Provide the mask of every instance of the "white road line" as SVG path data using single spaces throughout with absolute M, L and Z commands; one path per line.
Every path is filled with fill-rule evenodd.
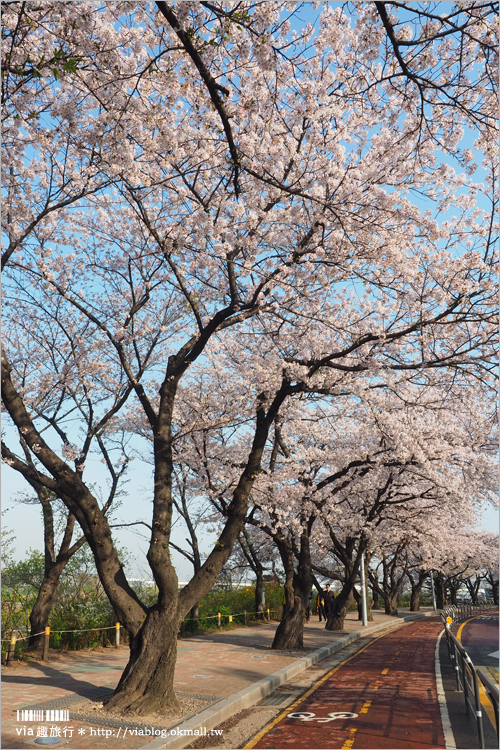
M 456 750 L 456 744 L 452 729 L 447 706 L 445 693 L 441 673 L 439 655 L 439 651 L 441 639 L 445 632 L 444 628 L 439 635 L 437 640 L 435 652 L 435 671 L 437 692 L 442 724 L 444 739 L 446 748 L 452 750 Z

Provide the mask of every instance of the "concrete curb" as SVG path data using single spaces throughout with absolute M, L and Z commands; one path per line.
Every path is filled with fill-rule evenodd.
M 451 723 L 446 700 L 446 695 L 443 683 L 439 653 L 440 645 L 442 637 L 445 633 L 444 627 L 438 637 L 435 649 L 435 665 L 436 685 L 443 732 L 446 748 L 452 750 L 456 750 L 456 745 Z
M 349 644 L 366 636 L 391 631 L 409 622 L 436 614 L 432 612 L 404 616 L 394 622 L 387 622 L 368 627 L 362 631 L 355 631 L 305 656 L 251 685 L 219 701 L 188 719 L 165 731 L 170 736 L 155 738 L 138 750 L 182 750 L 207 731 L 217 726 L 244 709 L 251 707 L 270 694 L 281 685 L 315 664 L 329 657 Z

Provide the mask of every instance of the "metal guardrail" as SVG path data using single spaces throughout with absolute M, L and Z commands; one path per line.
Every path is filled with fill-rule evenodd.
M 481 667 L 477 667 L 477 674 L 493 707 L 494 711 L 496 726 L 497 737 L 499 733 L 499 688 L 490 680 L 488 676 Z
M 445 617 L 451 616 L 454 621 L 460 621 L 476 615 L 485 614 L 494 611 L 494 612 L 498 611 L 498 606 L 488 602 L 477 605 L 475 605 L 468 603 L 462 603 L 458 605 L 451 605 L 444 607 L 441 611 Z
M 466 712 L 471 713 L 475 718 L 479 741 L 481 750 L 485 749 L 482 709 L 480 695 L 479 680 L 484 685 L 487 695 L 493 706 L 496 718 L 496 731 L 498 736 L 498 688 L 490 681 L 486 675 L 476 669 L 472 661 L 461 643 L 451 631 L 451 624 L 448 620 L 456 621 L 495 610 L 491 605 L 483 605 L 477 606 L 465 605 L 461 607 L 448 607 L 441 611 L 441 615 L 445 628 L 449 656 L 455 673 L 457 690 L 464 692 L 464 696 Z

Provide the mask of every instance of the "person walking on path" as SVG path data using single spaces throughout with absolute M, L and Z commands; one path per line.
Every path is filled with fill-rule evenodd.
M 316 600 L 316 610 L 319 616 L 319 623 L 324 619 L 326 623 L 327 616 L 325 608 L 325 604 L 324 593 L 321 589 L 318 589 Z
M 326 590 L 324 596 L 324 609 L 326 614 L 325 619 L 329 617 L 331 607 L 335 598 L 334 593 L 330 588 L 330 584 L 326 584 Z

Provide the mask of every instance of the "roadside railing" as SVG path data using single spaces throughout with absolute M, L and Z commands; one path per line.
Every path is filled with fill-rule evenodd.
M 7 644 L 3 663 L 7 665 L 14 659 L 16 648 L 19 656 L 21 642 L 43 635 L 42 655 L 41 660 L 48 660 L 49 645 L 54 648 L 83 648 L 87 645 L 120 647 L 121 627 L 119 622 L 110 627 L 63 630 L 52 630 L 49 626 L 43 631 L 30 635 L 26 629 L 17 629 L 12 631 L 10 638 L 2 639 L 2 644 Z M 219 628 L 230 625 L 247 625 L 251 622 L 269 622 L 278 618 L 280 614 L 277 610 L 266 609 L 258 612 L 243 612 L 231 614 L 218 613 L 211 616 L 200 615 L 198 619 L 192 619 L 187 617 L 183 620 L 179 631 L 181 635 L 193 631 L 215 626 Z M 115 631 L 114 640 L 108 631 Z
M 85 634 L 90 634 L 94 643 L 98 638 L 98 646 L 114 645 L 117 649 L 120 645 L 121 631 L 120 622 L 112 626 L 99 628 L 63 630 L 57 631 L 48 627 L 38 633 L 32 634 L 20 635 L 23 631 L 19 629 L 13 631 L 11 635 L 10 639 L 2 639 L 2 643 L 8 643 L 5 655 L 4 664 L 8 665 L 14 658 L 16 650 L 20 643 L 29 639 L 43 636 L 42 651 L 41 660 L 47 660 L 51 638 L 53 647 L 55 638 L 60 648 L 60 640 L 63 635 L 70 635 L 73 639 L 78 633 L 83 647 L 85 644 Z M 111 643 L 107 631 L 115 631 L 114 644 Z
M 468 603 L 462 603 L 458 605 L 451 605 L 444 607 L 441 611 L 445 618 L 449 616 L 452 617 L 453 621 L 460 621 L 476 615 L 486 614 L 493 611 L 498 611 L 498 606 L 489 602 L 488 602 L 475 605 Z
M 441 617 L 444 622 L 449 656 L 455 675 L 457 690 L 463 692 L 466 710 L 467 714 L 472 714 L 475 719 L 480 749 L 485 748 L 482 708 L 479 681 L 484 685 L 488 697 L 494 709 L 496 718 L 496 731 L 498 736 L 498 689 L 483 672 L 476 669 L 466 650 L 451 630 L 452 620 L 467 619 L 463 613 L 456 612 L 457 608 L 446 607 L 441 613 Z M 474 614 L 482 614 L 485 612 L 478 612 L 478 607 L 474 607 Z M 493 611 L 490 604 L 488 611 Z
M 246 611 L 228 614 L 219 612 L 215 615 L 208 616 L 201 614 L 197 618 L 185 617 L 181 624 L 180 633 L 188 631 L 190 625 L 201 628 L 213 625 L 217 625 L 217 628 L 221 628 L 225 625 L 237 624 L 247 626 L 250 620 L 255 622 L 264 621 L 270 622 L 278 614 L 277 610 L 272 610 L 268 608 L 257 612 L 252 612 Z
M 499 689 L 491 680 L 482 667 L 478 667 L 476 671 L 478 676 L 493 707 L 495 718 L 495 725 L 497 737 L 499 733 Z

